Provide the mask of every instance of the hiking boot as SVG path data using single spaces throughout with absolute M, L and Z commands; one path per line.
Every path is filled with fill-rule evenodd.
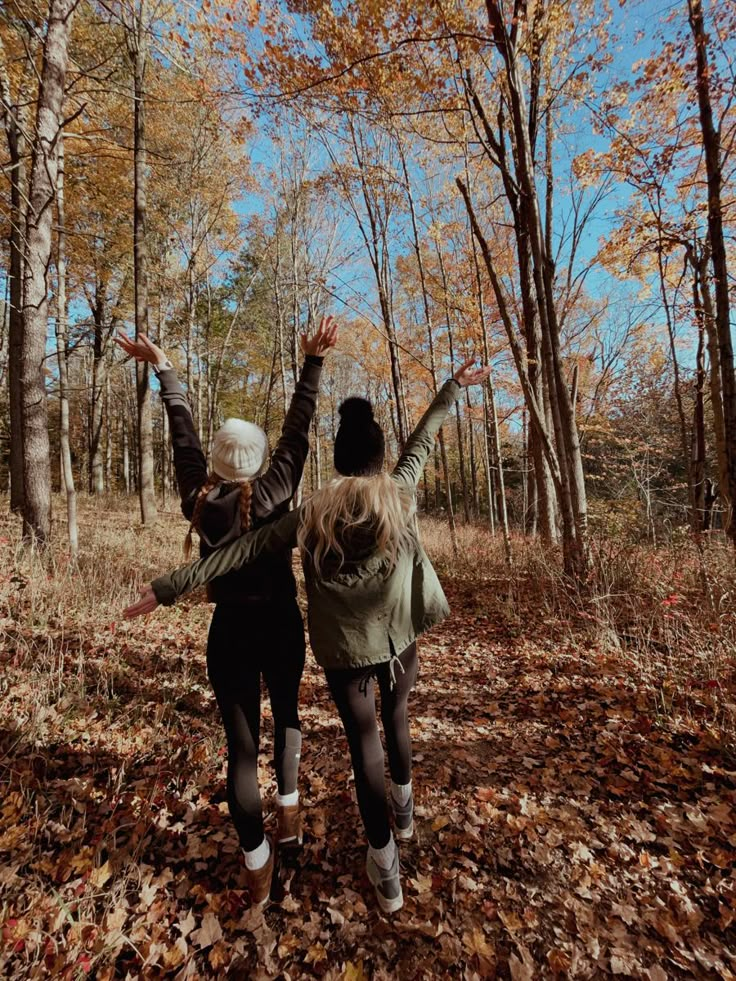
M 367 857 L 366 868 L 367 876 L 374 887 L 379 907 L 383 913 L 389 914 L 398 911 L 403 905 L 403 894 L 400 879 L 398 847 L 396 848 L 392 864 L 389 869 L 384 869 L 376 863 L 369 851 Z
M 274 867 L 275 851 L 271 845 L 269 858 L 264 866 L 256 870 L 251 870 L 246 867 L 245 872 L 246 883 L 250 894 L 252 906 L 257 907 L 265 906 L 269 900 Z
M 283 806 L 277 805 L 277 844 L 282 847 L 292 847 L 301 846 L 303 839 L 303 832 L 299 804 Z
M 414 830 L 414 807 L 413 794 L 411 794 L 406 804 L 399 804 L 391 794 L 391 803 L 394 816 L 394 837 L 398 840 L 405 841 L 412 838 Z

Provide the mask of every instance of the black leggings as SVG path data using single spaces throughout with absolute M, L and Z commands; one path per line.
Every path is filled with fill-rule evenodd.
M 303 623 L 296 599 L 249 605 L 218 604 L 215 609 L 209 632 L 207 652 L 208 674 L 216 696 L 227 738 L 227 801 L 243 849 L 254 850 L 264 838 L 263 819 L 257 772 L 259 746 L 261 675 L 265 680 L 269 695 L 274 725 L 274 762 L 279 792 L 285 795 L 296 790 L 301 741 L 298 711 L 298 695 L 305 659 L 305 643 Z
M 389 842 L 390 828 L 385 784 L 384 755 L 377 724 L 375 698 L 375 680 L 379 686 L 381 697 L 381 713 L 392 782 L 407 785 L 411 779 L 411 747 L 407 706 L 409 694 L 416 682 L 418 666 L 416 647 L 414 642 L 400 656 L 401 667 L 394 664 L 395 686 L 391 688 L 391 672 L 389 662 L 370 668 L 324 671 L 346 733 L 352 761 L 358 804 L 369 842 L 375 848 L 382 848 Z

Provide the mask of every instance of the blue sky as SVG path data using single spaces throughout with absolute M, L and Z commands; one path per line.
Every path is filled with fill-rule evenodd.
M 607 71 L 607 77 L 612 81 L 631 76 L 633 63 L 657 50 L 660 43 L 657 36 L 662 26 L 662 18 L 673 12 L 685 12 L 685 1 L 662 3 L 649 0 L 629 0 L 623 6 L 614 0 L 612 11 L 614 32 L 620 36 L 613 47 L 613 60 Z M 343 290 L 350 298 L 351 305 L 361 307 L 369 318 L 378 319 L 371 277 L 361 256 L 356 231 L 349 231 L 349 221 L 345 221 L 345 234 L 354 236 L 354 259 L 349 268 L 343 268 L 333 285 L 338 293 Z M 558 175 L 565 171 L 574 155 L 587 148 L 604 149 L 606 140 L 593 134 L 588 113 L 580 109 L 576 118 L 569 120 L 571 132 L 557 142 L 555 168 Z M 609 233 L 615 220 L 615 211 L 626 203 L 629 193 L 627 187 L 615 187 L 602 204 L 587 229 L 580 250 L 580 261 L 587 262 L 596 252 L 601 238 Z M 590 292 L 613 293 L 618 299 L 618 308 L 635 303 L 640 284 L 614 283 L 606 272 L 598 268 L 591 272 L 588 282 Z M 274 148 L 266 134 L 266 123 L 258 120 L 256 135 L 249 148 L 252 168 L 256 172 L 264 173 L 274 164 Z M 266 197 L 255 193 L 246 193 L 237 201 L 237 211 L 244 220 L 263 212 Z M 563 193 L 558 191 L 556 201 L 558 223 L 567 202 Z M 86 316 L 86 311 L 81 306 L 72 308 L 72 318 Z M 399 243 L 399 251 L 409 251 L 405 240 Z M 306 27 L 302 25 L 302 36 L 307 37 Z M 312 44 L 309 53 L 317 53 Z M 0 278 L 0 289 L 5 285 Z
M 612 46 L 613 60 L 597 82 L 602 86 L 632 76 L 633 64 L 657 50 L 661 42 L 657 36 L 662 29 L 671 34 L 672 24 L 663 28 L 663 17 L 674 11 L 685 10 L 685 3 L 658 3 L 651 0 L 630 0 L 622 6 L 614 0 L 612 9 L 613 23 L 612 33 L 618 37 Z M 558 139 L 555 150 L 555 172 L 561 178 L 577 154 L 586 149 L 604 150 L 607 144 L 606 138 L 593 132 L 590 113 L 581 106 L 573 119 L 566 119 L 568 131 Z M 625 206 L 630 194 L 628 187 L 618 185 L 613 187 L 587 226 L 579 250 L 579 262 L 585 264 L 595 256 L 601 240 L 609 234 L 616 221 L 615 212 Z M 613 295 L 612 316 L 627 315 L 632 307 L 639 303 L 640 282 L 627 283 L 614 280 L 605 270 L 594 266 L 587 280 L 588 292 Z M 366 315 L 373 319 L 378 317 L 371 277 L 363 261 L 356 255 L 354 266 L 347 275 L 352 299 L 356 303 L 352 289 L 365 296 L 362 305 Z M 274 163 L 273 148 L 262 127 L 252 145 L 251 156 L 254 170 L 264 172 Z M 263 212 L 264 200 L 259 194 L 246 194 L 238 201 L 237 210 L 244 219 Z M 560 180 L 555 199 L 556 227 L 561 227 L 563 212 L 570 206 L 564 192 L 564 180 Z M 312 42 L 304 42 L 309 55 L 321 55 Z M 398 241 L 397 252 L 408 251 L 408 242 Z M 302 23 L 299 30 L 303 37 L 308 38 L 308 31 Z M 335 287 L 339 293 L 340 284 L 336 282 Z

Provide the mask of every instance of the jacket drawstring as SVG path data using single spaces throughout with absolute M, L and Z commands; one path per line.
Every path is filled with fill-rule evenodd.
M 377 680 L 376 671 L 376 667 L 373 667 L 361 676 L 358 687 L 359 694 L 367 695 L 367 691 L 368 685 L 371 679 Z
M 378 669 L 381 665 L 380 664 L 371 667 L 362 675 L 359 681 L 358 690 L 360 694 L 366 695 L 367 691 L 368 685 L 371 680 L 378 681 Z M 400 668 L 402 675 L 406 673 L 405 667 L 396 653 L 392 653 L 389 662 L 390 688 L 391 692 L 396 686 L 396 665 Z
M 390 689 L 392 690 L 395 688 L 396 684 L 395 668 L 397 664 L 401 670 L 402 674 L 406 673 L 403 663 L 400 661 L 399 656 L 394 653 L 389 661 L 390 683 Z

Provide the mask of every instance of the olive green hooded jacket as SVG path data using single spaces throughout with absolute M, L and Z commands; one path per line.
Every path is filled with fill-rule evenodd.
M 403 651 L 423 632 L 442 620 L 450 610 L 436 574 L 417 537 L 412 533 L 393 566 L 387 557 L 373 550 L 361 558 L 351 560 L 334 574 L 317 576 L 308 561 L 304 563 L 310 642 L 317 661 L 322 667 L 330 670 L 372 666 L 389 660 Z M 181 595 L 253 560 L 264 552 L 296 546 L 299 515 L 299 508 L 274 522 L 244 536 L 210 555 L 153 582 L 153 589 L 159 603 L 170 606 Z M 408 491 L 414 493 L 439 429 L 462 389 L 456 381 L 450 379 L 439 392 L 408 441 L 391 476 Z M 247 609 L 243 609 L 243 628 L 247 630 Z

